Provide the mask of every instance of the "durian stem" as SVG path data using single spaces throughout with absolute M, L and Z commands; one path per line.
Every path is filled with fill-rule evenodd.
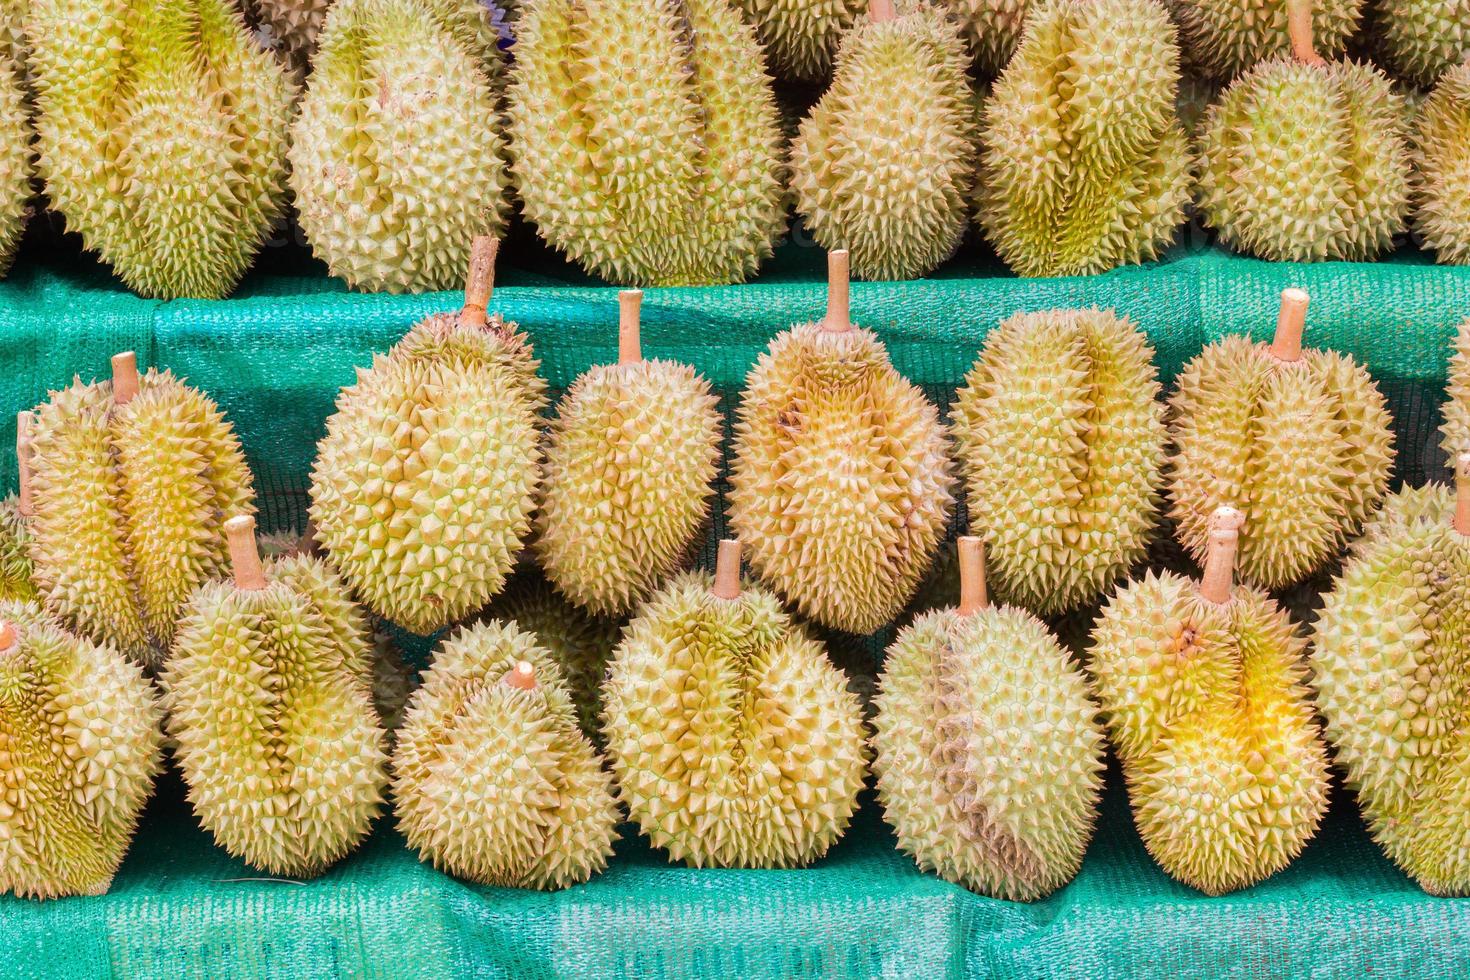
M 724 539 L 719 542 L 717 556 L 714 585 L 711 591 L 718 598 L 728 600 L 738 599 L 741 594 L 740 574 L 741 546 L 736 539 Z
M 14 627 L 11 623 L 4 621 L 0 621 L 0 654 L 7 654 L 13 651 L 16 647 L 18 639 L 18 634 Z
M 259 591 L 266 587 L 266 580 L 260 559 L 255 536 L 255 519 L 248 515 L 239 515 L 226 521 L 224 526 L 235 586 L 242 591 Z
M 26 519 L 34 515 L 34 503 L 31 482 L 31 468 L 33 429 L 35 417 L 31 411 L 22 411 L 17 414 L 17 456 L 19 475 L 19 488 L 17 508 L 20 515 Z
M 960 616 L 969 616 L 989 606 L 986 586 L 984 548 L 982 540 L 977 536 L 961 536 L 957 542 L 960 583 L 960 599 L 957 611 Z
M 896 19 L 896 14 L 892 0 L 869 0 L 869 16 L 872 23 L 882 23 Z
M 1315 51 L 1313 25 L 1313 0 L 1287 0 L 1288 30 L 1294 56 L 1301 63 L 1309 65 L 1325 65 L 1325 60 Z
M 1456 486 L 1456 506 L 1454 518 L 1454 530 L 1462 536 L 1470 536 L 1470 453 L 1462 453 L 1457 458 L 1455 478 Z
M 120 353 L 112 357 L 111 362 L 113 373 L 113 404 L 120 406 L 126 404 L 139 393 L 140 383 L 135 352 L 128 351 Z
M 493 291 L 494 271 L 499 241 L 491 236 L 477 236 L 472 243 L 469 266 L 466 279 L 464 306 L 460 315 L 460 322 L 471 327 L 483 327 L 487 322 L 488 305 Z
M 641 290 L 624 290 L 619 293 L 620 316 L 619 327 L 619 365 L 635 364 L 642 361 L 640 333 L 640 318 L 641 302 L 643 294 Z
M 1270 349 L 1273 356 L 1282 362 L 1294 362 L 1300 360 L 1306 315 L 1310 300 L 1309 296 L 1303 289 L 1289 288 L 1282 292 L 1276 332 Z
M 1230 601 L 1233 584 L 1233 573 L 1239 533 L 1245 519 L 1244 514 L 1233 507 L 1223 506 L 1216 509 L 1210 519 L 1209 541 L 1203 576 L 1200 587 L 1200 594 L 1206 601 L 1219 605 Z
M 823 323 L 824 329 L 831 332 L 844 332 L 851 329 L 850 304 L 849 252 L 845 250 L 835 250 L 828 253 L 828 297 L 827 310 Z
M 529 661 L 518 661 L 514 667 L 503 675 L 502 682 L 512 688 L 527 691 L 534 690 L 537 685 L 534 667 Z

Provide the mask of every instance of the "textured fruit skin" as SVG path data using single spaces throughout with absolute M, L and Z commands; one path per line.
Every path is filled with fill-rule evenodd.
M 293 87 L 279 65 L 252 40 L 237 10 L 225 0 L 33 0 L 30 15 L 31 62 L 38 98 L 39 167 L 52 205 L 133 291 L 150 298 L 220 298 L 233 289 L 281 211 Z
M 1443 422 L 1440 428 L 1442 448 L 1452 462 L 1460 453 L 1470 451 L 1470 319 L 1466 319 L 1457 329 L 1448 369 L 1447 400 L 1443 407 Z
M 281 63 L 298 77 L 306 70 L 317 48 L 318 40 L 333 0 L 246 0 L 241 6 L 247 21 L 261 35 L 265 46 L 274 52 Z
M 188 787 L 188 798 L 201 823 L 228 852 L 267 873 L 303 877 L 316 876 L 359 844 L 380 808 L 386 782 L 384 736 L 371 696 L 371 653 L 364 617 L 351 602 L 340 579 L 318 558 L 294 557 L 268 563 L 266 588 L 249 592 L 224 581 L 205 585 L 194 594 L 162 676 L 170 735 L 177 741 L 175 755 Z
M 1265 593 L 1237 585 L 1230 601 L 1219 606 L 1200 597 L 1198 583 L 1169 572 L 1150 574 L 1122 588 L 1105 606 L 1094 633 L 1090 656 L 1096 695 L 1106 717 L 1114 749 L 1122 763 L 1137 826 L 1147 850 L 1170 875 L 1212 896 L 1252 885 L 1288 865 L 1312 837 L 1325 811 L 1328 782 L 1326 751 L 1305 680 L 1304 643 L 1286 616 Z
M 1169 516 L 1177 523 L 1176 536 L 1197 562 L 1203 562 L 1208 541 L 1210 515 L 1222 504 L 1240 508 L 1248 517 L 1240 533 L 1236 569 L 1240 578 L 1270 591 L 1298 583 L 1335 555 L 1385 499 L 1393 457 L 1391 422 L 1383 397 L 1365 370 L 1345 354 L 1307 349 L 1296 363 L 1276 360 L 1268 346 L 1234 334 L 1207 347 L 1182 370 L 1170 403 Z
M 983 108 L 977 220 L 1005 263 L 1022 276 L 1056 276 L 1088 274 L 1154 258 L 1171 242 L 1188 198 L 1190 159 L 1175 105 L 1179 79 L 1179 53 L 1167 14 L 1157 0 L 1048 0 L 1031 8 L 1020 45 Z
M 213 401 L 167 372 L 148 371 L 140 377 L 140 393 L 121 407 L 114 402 L 111 381 L 84 384 L 77 380 L 38 409 L 33 439 L 32 480 L 35 510 L 30 526 L 35 584 L 49 607 L 71 628 L 98 643 L 110 644 L 146 666 L 156 667 L 171 643 L 176 622 L 193 591 L 229 568 L 221 526 L 228 517 L 254 513 L 252 478 L 235 433 Z
M 727 0 L 655 0 L 650 4 L 630 4 L 623 0 L 531 0 L 519 20 L 510 95 L 513 170 L 525 214 L 548 242 L 608 282 L 650 286 L 703 285 L 739 282 L 754 272 L 785 225 L 778 170 L 782 143 L 775 103 L 754 34 Z
M 1198 197 L 1201 215 L 1225 245 L 1268 261 L 1367 261 L 1392 245 L 1394 236 L 1404 231 L 1409 202 L 1411 170 L 1403 101 L 1377 69 L 1351 61 L 1308 66 L 1287 57 L 1262 63 L 1235 81 L 1208 111 L 1200 140 Z
M 507 175 L 493 76 L 500 71 L 488 20 L 475 0 L 337 0 L 329 12 L 308 88 L 292 130 L 291 185 L 302 228 L 316 255 L 353 288 L 394 293 L 449 289 L 461 280 L 474 236 L 504 234 Z
M 513 623 L 487 622 L 460 629 L 440 646 L 409 706 L 394 758 L 394 791 L 399 825 L 409 843 L 438 868 L 480 884 L 552 890 L 583 881 L 606 866 L 619 817 L 611 779 L 591 743 L 578 730 L 575 709 L 556 659 Z M 501 679 L 522 660 L 535 670 L 535 690 L 517 690 Z
M 951 410 L 951 424 L 967 487 L 971 526 L 985 540 L 989 584 L 999 599 L 1048 616 L 1094 601 L 1145 556 L 1159 508 L 1165 433 L 1152 349 L 1132 321 L 1096 309 L 1018 314 L 991 331 Z
M 18 633 L 15 648 L 0 654 L 0 755 L 4 762 L 6 799 L 0 802 L 0 892 L 33 898 L 105 894 L 126 851 L 160 765 L 160 714 L 151 684 L 138 669 L 109 646 L 98 646 L 68 633 L 35 603 L 0 601 L 0 618 Z
M 1104 744 L 1085 678 L 1045 627 L 1031 615 L 1011 607 L 991 607 L 965 617 L 952 610 L 926 613 L 901 632 L 884 659 L 873 742 L 879 800 L 903 850 L 914 857 L 921 867 L 979 893 L 1014 901 L 1033 901 L 1051 893 L 1076 875 L 1092 833 L 1101 786 Z
M 1470 265 L 1470 63 L 1449 69 L 1416 115 L 1414 148 L 1416 174 L 1415 229 L 1425 247 L 1435 250 L 1438 261 L 1445 264 Z
M 1034 5 L 1033 0 L 938 0 L 937 6 L 947 10 L 951 19 L 957 22 L 967 43 L 975 67 L 982 76 L 993 77 L 1001 73 L 1013 56 L 1022 36 L 1028 9 Z
M 28 519 L 20 515 L 17 497 L 12 496 L 0 502 L 0 601 L 31 601 L 40 599 L 34 581 L 34 567 L 30 556 L 31 538 Z
M 823 855 L 847 828 L 864 780 L 866 750 L 861 708 L 844 675 L 829 663 L 820 645 L 789 618 L 774 595 L 747 583 L 738 599 L 721 599 L 711 594 L 709 576 L 691 573 L 677 578 L 650 600 L 630 623 L 614 655 L 604 687 L 606 739 L 610 761 L 631 820 L 674 860 L 698 867 L 798 867 Z
M 926 8 L 884 23 L 862 22 L 844 37 L 833 83 L 803 123 L 791 151 L 792 182 L 798 210 L 816 242 L 825 249 L 850 249 L 853 274 L 866 279 L 909 279 L 924 275 L 954 254 L 966 229 L 975 162 L 975 118 L 962 41 L 938 10 Z
M 947 440 L 935 407 L 893 368 L 881 343 L 871 331 L 860 328 L 837 332 L 811 322 L 780 333 L 750 372 L 738 414 L 730 479 L 729 520 L 745 547 L 750 567 L 806 616 L 826 626 L 858 634 L 870 633 L 895 618 L 928 568 L 945 529 L 952 504 Z
M 1470 0 L 1373 0 L 1373 27 L 1378 52 L 1395 75 L 1423 88 L 1432 87 L 1445 72 L 1463 64 L 1470 55 Z
M 534 551 L 547 576 L 565 596 L 594 615 L 623 616 L 684 564 L 707 520 L 724 421 L 708 382 L 690 366 L 659 359 L 597 366 L 577 378 L 559 405 L 546 448 Z
M 753 26 L 771 72 L 779 78 L 809 82 L 823 82 L 830 74 L 841 40 L 854 26 L 864 21 L 867 8 L 867 0 L 737 0 L 736 6 Z
M 1228 82 L 1264 60 L 1290 55 L 1291 47 L 1288 30 L 1288 0 L 1167 0 L 1179 29 L 1180 39 L 1187 64 L 1216 81 Z M 1366 0 L 1312 0 L 1312 43 L 1320 57 L 1340 58 L 1363 21 Z
M 391 749 L 395 741 L 397 730 L 401 727 L 408 700 L 419 683 L 418 674 L 404 659 L 402 654 L 380 623 L 371 633 L 370 682 L 372 700 L 382 727 L 387 737 L 387 746 Z
M 20 75 L 7 64 L 0 62 L 0 277 L 9 270 L 31 212 L 33 167 L 32 134 L 26 91 Z
M 1434 484 L 1393 495 L 1359 541 L 1327 599 L 1316 624 L 1311 662 L 1329 737 L 1376 841 L 1393 861 L 1432 895 L 1470 896 L 1470 825 L 1465 812 L 1470 793 L 1470 572 L 1470 538 L 1454 531 L 1455 490 Z
M 538 477 L 539 411 L 547 404 L 527 337 L 495 315 L 481 328 L 455 314 L 439 314 L 418 323 L 392 350 L 339 395 L 313 470 L 311 515 L 320 542 L 348 584 L 374 613 L 423 636 L 476 612 L 501 589 L 529 531 Z

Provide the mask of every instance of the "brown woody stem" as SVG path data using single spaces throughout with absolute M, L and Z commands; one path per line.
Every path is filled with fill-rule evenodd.
M 849 252 L 845 250 L 835 250 L 828 253 L 828 297 L 827 310 L 823 323 L 824 329 L 831 332 L 844 332 L 851 329 L 850 304 Z
M 882 23 L 896 19 L 896 14 L 892 0 L 869 0 L 869 18 L 874 23 Z
M 711 593 L 720 599 L 731 600 L 739 598 L 741 594 L 740 572 L 741 546 L 736 539 L 724 539 L 719 542 L 717 556 L 714 585 Z
M 503 675 L 502 681 L 508 686 L 515 689 L 528 691 L 536 689 L 537 683 L 534 667 L 529 661 L 518 661 L 515 666 Z
M 962 616 L 969 616 L 989 606 L 986 584 L 984 548 L 982 540 L 977 536 L 961 536 L 957 543 L 960 584 L 960 599 L 957 611 Z
M 113 356 L 111 360 L 113 375 L 113 403 L 120 406 L 127 404 L 139 393 L 140 383 L 135 352 L 127 351 Z
M 460 321 L 469 326 L 483 326 L 487 321 L 488 305 L 493 291 L 495 262 L 500 241 L 490 236 L 477 236 L 472 242 L 469 265 L 466 280 L 464 305 L 460 315 Z
M 1209 541 L 1200 593 L 1205 600 L 1218 605 L 1230 601 L 1233 584 L 1233 575 L 1239 532 L 1245 520 L 1244 513 L 1229 505 L 1216 508 L 1210 519 Z
M 1273 356 L 1284 362 L 1294 362 L 1300 360 L 1306 315 L 1310 301 L 1309 295 L 1302 289 L 1288 288 L 1282 292 L 1277 327 L 1270 350 Z
M 1461 536 L 1470 536 L 1470 452 L 1460 454 L 1457 458 L 1455 475 L 1456 493 L 1456 506 L 1454 518 L 1454 528 Z
M 260 559 L 255 534 L 255 519 L 248 515 L 239 515 L 226 521 L 224 526 L 235 586 L 241 591 L 259 591 L 266 587 L 266 580 Z
M 641 362 L 640 313 L 643 294 L 641 290 L 620 290 L 619 297 L 620 316 L 619 323 L 619 365 L 635 364 Z
M 4 621 L 0 621 L 0 654 L 9 653 L 15 649 L 18 641 L 18 635 L 16 630 L 10 622 Z
M 1287 0 L 1288 31 L 1294 57 L 1303 64 L 1312 65 L 1325 64 L 1325 60 L 1316 52 L 1314 45 L 1313 16 L 1313 0 Z

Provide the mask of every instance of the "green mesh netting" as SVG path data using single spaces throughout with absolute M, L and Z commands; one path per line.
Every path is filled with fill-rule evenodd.
M 266 881 L 216 848 L 191 818 L 176 781 L 168 777 L 109 896 L 42 903 L 0 899 L 5 974 L 47 976 L 517 976 L 1168 976 L 1465 976 L 1470 973 L 1470 902 L 1428 898 L 1378 854 L 1343 793 L 1318 838 L 1291 869 L 1246 892 L 1211 900 L 1169 880 L 1149 860 L 1135 834 L 1115 772 L 1099 831 L 1077 882 L 1029 907 L 981 898 L 919 872 L 894 846 L 870 801 L 845 841 L 813 868 L 794 871 L 691 871 L 670 866 L 628 830 L 610 870 L 586 885 L 549 895 L 467 886 L 419 864 L 386 821 L 364 849 L 321 878 L 307 883 Z M 135 349 L 143 366 L 169 367 L 212 395 L 235 423 L 256 473 L 267 527 L 300 525 L 310 463 L 337 390 L 420 316 L 456 305 L 454 294 L 407 297 L 349 295 L 291 248 L 266 256 L 232 301 L 161 303 L 136 299 L 87 262 L 24 258 L 0 290 L 0 439 L 13 440 L 13 415 L 76 375 L 99 377 L 116 350 Z M 1412 252 L 1375 265 L 1272 265 L 1201 248 L 1178 248 L 1161 263 L 1088 278 L 1021 281 L 971 254 L 923 283 L 853 285 L 853 318 L 883 336 L 898 368 L 946 406 L 989 328 L 1016 311 L 1080 304 L 1112 307 L 1136 320 L 1152 338 L 1166 382 L 1202 344 L 1230 331 L 1270 334 L 1281 288 L 1302 285 L 1313 295 L 1306 342 L 1350 352 L 1368 364 L 1396 414 L 1399 478 L 1414 483 L 1447 475 L 1435 438 L 1450 336 L 1470 311 L 1470 269 L 1445 269 Z M 824 303 L 821 251 L 791 243 L 754 285 L 645 292 L 644 352 L 696 364 L 734 407 L 744 375 L 771 336 L 794 321 L 819 317 Z M 551 260 L 532 268 L 502 270 L 493 306 L 528 329 L 551 385 L 561 389 L 589 365 L 616 357 L 616 293 Z M 14 457 L 0 452 L 0 485 L 15 485 Z

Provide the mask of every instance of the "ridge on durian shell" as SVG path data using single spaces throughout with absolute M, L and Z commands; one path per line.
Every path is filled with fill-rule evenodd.
M 1166 0 L 1179 29 L 1181 46 L 1188 64 L 1217 82 L 1228 82 L 1262 61 L 1292 53 L 1288 32 L 1288 0 Z M 1363 20 L 1366 0 L 1312 0 L 1311 19 L 1314 45 L 1321 57 L 1336 58 L 1344 55 Z
M 9 270 L 32 212 L 34 165 L 29 100 L 22 70 L 17 70 L 0 60 L 0 277 Z
M 946 12 L 948 18 L 959 26 L 978 74 L 984 77 L 993 77 L 1000 74 L 1012 58 L 1021 38 L 1028 10 L 1035 5 L 1033 0 L 935 0 L 933 5 Z M 905 6 L 918 5 L 911 0 Z
M 585 880 L 605 868 L 620 816 L 609 776 L 592 744 L 577 728 L 576 711 L 557 660 L 517 625 L 493 620 L 459 629 L 441 644 L 408 706 L 394 759 L 394 792 L 399 823 L 410 845 L 443 871 L 483 884 L 551 890 Z M 534 671 L 534 689 L 516 691 L 501 679 L 522 662 Z
M 1414 125 L 1414 155 L 1416 171 L 1414 228 L 1424 247 L 1435 251 L 1438 263 L 1470 266 L 1470 61 L 1446 71 L 1434 90 L 1419 108 Z
M 764 52 L 768 70 L 778 78 L 808 82 L 823 82 L 829 77 L 842 39 L 855 25 L 861 23 L 867 12 L 867 0 L 736 0 L 745 20 L 754 26 L 757 40 Z
M 1432 87 L 1448 72 L 1470 60 L 1470 0 L 1372 0 L 1370 18 L 1375 55 L 1394 75 L 1424 89 Z

